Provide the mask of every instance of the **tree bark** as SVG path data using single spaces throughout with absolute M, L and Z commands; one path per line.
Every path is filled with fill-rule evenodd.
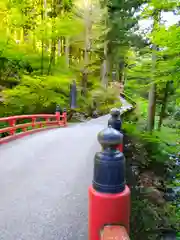
M 156 105 L 156 87 L 155 78 L 156 62 L 156 58 L 157 46 L 154 44 L 153 43 L 152 50 L 152 83 L 149 92 L 149 97 L 148 112 L 147 129 L 150 132 L 152 132 L 154 128 L 155 121 Z M 160 13 L 161 13 L 159 9 L 155 9 L 154 13 L 153 14 L 153 29 L 151 30 L 155 30 L 156 25 L 159 23 Z
M 49 63 L 48 71 L 48 75 L 50 75 L 52 67 L 52 65 L 55 65 L 55 60 L 56 46 L 56 40 L 54 39 L 52 39 L 51 52 Z
M 41 46 L 41 75 L 43 75 L 44 67 L 44 33 L 42 33 Z M 44 20 L 44 4 L 43 0 L 41 0 L 41 24 L 43 24 Z
M 107 45 L 105 42 L 104 47 L 104 59 L 102 65 L 102 72 L 101 70 L 102 74 L 101 72 L 102 79 L 102 83 L 104 87 L 107 87 L 108 85 L 108 66 L 107 51 Z
M 69 62 L 69 39 L 70 38 L 66 37 L 65 44 L 65 55 L 66 61 L 66 65 L 69 69 L 70 60 Z
M 163 117 L 164 119 L 167 103 L 168 98 L 169 86 L 169 80 L 166 84 L 165 90 L 164 92 L 164 96 L 162 101 L 162 105 L 161 109 L 160 116 L 158 124 L 158 128 L 159 132 L 161 130 L 161 126 L 163 122 Z
M 61 39 L 59 39 L 58 42 L 58 57 L 61 56 Z
M 92 5 L 91 5 L 86 1 L 84 1 L 85 10 L 84 14 L 85 28 L 85 39 L 84 56 L 84 67 L 82 75 L 82 95 L 84 95 L 85 97 L 87 90 L 88 72 L 89 58 L 90 42 L 89 37 L 90 39 L 90 30 L 92 26 L 91 25 L 91 21 L 90 17 L 92 12 Z
M 154 128 L 155 120 L 156 104 L 156 85 L 157 84 L 153 83 L 152 84 L 149 91 L 149 96 L 148 113 L 148 117 L 147 130 L 150 132 L 152 132 Z M 156 62 L 156 55 L 155 51 L 153 51 L 152 56 L 152 72 L 153 78 L 152 76 L 152 81 L 154 81 L 155 68 Z M 152 47 L 155 48 L 155 47 L 156 46 Z
M 51 43 L 51 52 L 49 61 L 48 74 L 49 75 L 50 75 L 52 67 L 52 65 L 55 65 L 55 61 L 56 47 L 56 38 L 54 38 L 56 37 L 52 38 Z M 51 10 L 54 14 L 56 11 L 56 1 L 54 0 L 52 0 L 52 6 Z M 55 16 L 53 16 L 52 19 L 52 35 L 55 31 Z
M 123 85 L 124 83 L 124 70 L 125 66 L 124 59 L 122 60 L 121 61 L 119 65 L 119 80 Z
M 151 132 L 152 132 L 154 128 L 155 120 L 156 104 L 156 86 L 157 85 L 153 84 L 152 85 L 149 92 L 149 99 L 148 114 L 148 121 L 147 130 Z

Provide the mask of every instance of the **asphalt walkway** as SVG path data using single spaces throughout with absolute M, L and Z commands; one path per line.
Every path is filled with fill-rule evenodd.
M 61 128 L 47 131 L 25 137 L 0 146 L 0 240 L 87 240 L 87 231 L 88 187 L 92 182 L 93 159 L 96 152 L 101 149 L 97 141 L 97 133 L 107 126 L 108 115 L 80 124 L 76 124 L 66 128 Z M 129 107 L 128 103 L 124 103 L 123 109 Z

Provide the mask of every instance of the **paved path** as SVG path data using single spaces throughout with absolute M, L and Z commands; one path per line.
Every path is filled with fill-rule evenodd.
M 109 116 L 105 116 L 90 121 L 86 123 L 74 125 L 68 128 L 56 129 L 32 135 L 0 146 L 0 240 L 87 240 L 87 206 L 88 202 L 87 195 L 88 186 L 90 185 L 92 180 L 93 160 L 94 154 L 101 148 L 97 142 L 97 133 L 105 127 L 106 127 Z

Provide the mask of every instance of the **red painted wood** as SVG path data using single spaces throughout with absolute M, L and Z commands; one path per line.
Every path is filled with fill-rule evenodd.
M 126 186 L 124 191 L 120 193 L 114 194 L 109 194 L 97 192 L 93 187 L 94 186 L 90 186 L 89 189 L 89 218 L 88 222 L 89 228 L 89 240 L 100 240 L 100 229 L 107 224 L 121 224 L 126 227 L 126 228 L 129 233 L 130 206 L 130 189 Z
M 32 128 L 34 128 L 36 123 L 35 124 L 36 118 L 37 117 L 32 117 Z
M 14 120 L 27 119 L 32 119 L 33 117 L 36 118 L 41 118 L 45 119 L 46 117 L 51 118 L 56 118 L 56 115 L 54 114 L 37 114 L 33 115 L 22 115 L 12 116 L 8 117 L 0 118 L 0 122 L 6 122 L 10 120 Z
M 64 126 L 67 126 L 67 113 L 65 111 L 63 114 Z
M 59 121 L 60 121 L 60 112 L 56 112 L 56 120 Z
M 58 128 L 58 126 L 52 126 L 45 128 L 41 128 L 35 129 L 20 133 L 16 134 L 15 135 L 2 138 L 0 138 L 0 144 L 4 144 L 9 142 L 23 137 L 26 136 L 36 133 L 47 130 L 47 129 L 50 130 L 48 129 Z
M 126 227 L 120 226 L 105 226 L 101 233 L 101 240 L 130 240 L 130 239 L 125 228 Z
M 23 124 L 20 124 L 13 127 L 9 127 L 0 129 L 0 133 L 11 132 L 9 131 L 20 129 L 26 129 L 27 127 L 31 127 L 32 125 L 32 123 L 27 123 Z M 47 122 L 36 122 L 34 126 L 34 127 L 38 126 L 41 127 L 43 123 L 46 123 L 46 125 L 58 125 L 60 124 L 56 121 L 51 121 Z M 60 125 L 63 126 L 63 125 L 64 124 Z
M 15 133 L 16 128 L 15 130 L 16 119 L 11 119 L 9 122 L 10 128 L 11 126 L 10 135 L 14 135 Z
M 61 117 L 59 113 L 55 113 L 57 114 L 43 114 L 29 115 L 9 116 L 11 117 L 0 118 L 0 122 L 8 123 L 9 127 L 1 128 L 0 130 L 0 134 L 4 133 L 8 133 L 10 135 L 7 137 L 1 137 L 0 140 L 0 144 L 3 143 L 8 142 L 10 138 L 12 140 L 36 132 L 49 128 L 62 126 L 63 127 L 67 125 L 67 118 L 66 114 L 62 114 Z M 28 119 L 31 121 L 28 123 L 20 124 L 16 124 L 18 120 L 26 120 Z M 22 129 L 23 133 L 16 133 L 16 129 L 17 131 L 18 129 Z M 40 118 L 44 120 L 38 121 L 36 120 Z M 29 127 L 33 128 L 30 130 L 26 129 Z
M 117 148 L 120 152 L 123 152 L 123 144 L 119 144 Z

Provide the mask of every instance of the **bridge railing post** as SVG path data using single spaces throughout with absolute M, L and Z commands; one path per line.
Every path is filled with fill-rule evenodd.
M 10 121 L 9 119 L 9 126 L 13 128 L 13 129 L 10 130 L 10 135 L 14 135 L 16 132 L 15 126 L 16 124 L 16 120 L 15 119 L 11 119 Z
M 64 108 L 63 113 L 63 122 L 64 126 L 67 126 L 67 113 L 66 108 Z
M 102 239 L 100 233 L 104 226 L 109 225 L 114 225 L 124 226 L 129 233 L 130 207 L 130 191 L 128 187 L 125 182 L 125 159 L 123 153 L 117 149 L 119 145 L 122 141 L 122 134 L 118 131 L 110 127 L 101 131 L 98 135 L 98 140 L 101 144 L 102 148 L 101 152 L 96 153 L 94 160 L 94 167 L 93 184 L 89 188 L 89 218 L 88 222 L 89 226 L 89 240 L 98 240 Z
M 56 105 L 56 109 L 55 113 L 56 117 L 56 120 L 60 126 L 60 114 L 61 110 L 59 105 Z
M 59 105 L 57 105 L 56 108 L 56 114 L 55 112 L 56 116 L 56 119 L 59 125 L 67 126 L 67 112 L 65 107 L 63 110 L 63 112 Z
M 36 127 L 35 126 L 36 121 L 36 117 L 32 117 L 32 128 Z
M 119 131 L 122 136 L 121 137 L 121 141 L 118 146 L 117 148 L 118 148 L 120 152 L 123 152 L 123 139 L 122 128 L 121 130 L 122 126 L 122 121 L 120 115 L 120 110 L 117 108 L 112 108 L 110 112 L 111 117 L 110 118 L 108 121 L 108 126 L 110 126 L 116 130 Z

